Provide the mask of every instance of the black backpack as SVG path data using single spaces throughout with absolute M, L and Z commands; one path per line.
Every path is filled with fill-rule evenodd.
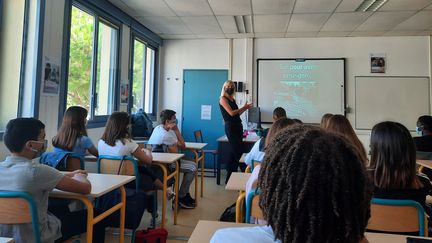
M 153 124 L 151 120 L 148 116 L 143 110 L 144 109 L 140 109 L 134 114 L 132 114 L 132 137 L 150 137 L 153 131 Z

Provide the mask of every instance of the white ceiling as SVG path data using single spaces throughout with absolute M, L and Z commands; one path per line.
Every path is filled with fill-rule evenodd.
M 416 35 L 432 35 L 432 0 L 389 0 L 376 12 L 354 12 L 363 0 L 108 0 L 138 20 L 144 25 L 165 39 L 221 38 L 238 38 L 253 37 L 260 38 L 283 37 L 318 37 L 363 36 L 393 36 Z M 241 15 L 252 16 L 252 33 L 239 33 L 233 17 Z

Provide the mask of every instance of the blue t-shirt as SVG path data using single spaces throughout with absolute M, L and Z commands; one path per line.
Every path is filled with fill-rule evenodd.
M 72 151 L 68 151 L 71 152 L 72 152 L 84 157 L 86 155 L 86 151 L 92 147 L 94 146 L 90 138 L 86 136 L 82 136 L 78 138 L 77 139 L 77 140 L 74 147 Z M 64 151 L 64 150 L 59 148 L 55 148 L 54 151 L 55 153 L 57 149 L 58 150 Z

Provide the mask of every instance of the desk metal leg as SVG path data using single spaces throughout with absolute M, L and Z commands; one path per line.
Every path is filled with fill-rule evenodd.
M 164 164 L 154 163 L 160 167 L 163 173 L 163 177 L 162 208 L 162 220 L 161 227 L 163 228 L 165 227 L 166 219 L 167 198 L 167 190 L 168 180 L 173 177 L 175 178 L 175 184 L 174 188 L 176 195 L 174 201 L 175 199 L 174 212 L 174 225 L 178 224 L 177 223 L 177 218 L 178 198 L 178 184 L 179 166 L 178 161 L 175 161 L 175 165 L 176 167 L 175 172 L 174 172 L 169 175 L 168 174 L 166 167 Z
M 205 154 L 203 150 L 201 150 L 201 159 L 200 157 L 201 165 L 201 192 L 200 196 L 203 197 L 204 185 L 204 177 L 205 161 Z
M 217 185 L 220 185 L 221 169 L 221 165 L 219 160 L 219 156 L 218 155 L 217 168 L 217 176 L 216 181 L 217 179 Z

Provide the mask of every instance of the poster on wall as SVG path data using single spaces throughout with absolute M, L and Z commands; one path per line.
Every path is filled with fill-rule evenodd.
M 44 59 L 46 59 L 44 67 L 43 84 L 43 90 L 42 88 L 43 95 L 52 96 L 58 95 L 59 91 L 60 79 L 60 73 L 59 64 L 51 61 L 47 58 Z
M 385 73 L 386 69 L 386 59 L 385 54 L 371 54 L 370 62 L 371 68 L 371 73 Z
M 120 90 L 120 100 L 121 104 L 128 104 L 129 92 L 129 84 L 127 83 L 121 83 Z

